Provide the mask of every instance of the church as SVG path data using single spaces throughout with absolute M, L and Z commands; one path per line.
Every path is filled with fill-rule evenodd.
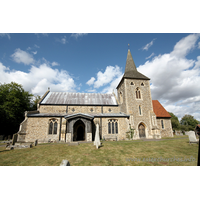
M 134 129 L 133 140 L 144 138 L 149 139 L 159 139 L 163 137 L 173 137 L 173 133 L 171 123 L 171 116 L 160 103 L 158 100 L 152 100 L 150 86 L 150 79 L 144 75 L 138 72 L 129 48 L 128 51 L 124 75 L 119 83 L 116 87 L 117 91 L 117 97 L 115 94 L 83 93 L 51 92 L 49 89 L 43 96 L 38 103 L 36 111 L 26 111 L 24 120 L 20 125 L 17 135 L 17 142 L 34 142 L 36 139 L 40 143 L 52 141 L 59 142 L 68 142 L 81 141 L 90 142 L 94 141 L 96 126 L 98 123 L 99 129 L 100 139 L 109 140 L 114 140 L 118 141 L 127 139 L 127 133 Z

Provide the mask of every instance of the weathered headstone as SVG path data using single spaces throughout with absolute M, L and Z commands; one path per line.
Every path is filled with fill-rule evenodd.
M 61 164 L 59 165 L 62 166 L 70 166 L 70 164 L 68 160 L 62 160 Z
M 190 133 L 189 136 L 189 142 L 192 143 L 198 143 L 199 142 L 196 138 L 195 133 Z

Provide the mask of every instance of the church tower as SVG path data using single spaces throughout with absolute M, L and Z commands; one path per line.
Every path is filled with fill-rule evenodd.
M 152 138 L 155 130 L 157 129 L 156 119 L 156 115 L 153 111 L 153 108 L 150 87 L 150 79 L 144 75 L 137 71 L 134 61 L 131 54 L 130 49 L 128 51 L 126 63 L 125 70 L 124 74 L 120 82 L 117 87 L 118 96 L 120 107 L 120 112 L 130 115 L 129 122 L 130 126 L 135 129 L 134 138 L 140 138 L 144 137 L 148 138 Z

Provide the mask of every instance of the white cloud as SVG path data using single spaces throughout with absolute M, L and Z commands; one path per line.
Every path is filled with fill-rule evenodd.
M 90 80 L 85 83 L 89 85 L 89 86 L 94 84 L 95 78 L 93 77 L 92 76 Z
M 20 63 L 24 63 L 26 65 L 33 64 L 35 62 L 32 55 L 28 53 L 27 52 L 22 50 L 18 48 L 18 49 L 15 50 L 15 53 L 11 55 L 11 56 L 15 62 Z
M 33 52 L 32 52 L 35 56 L 37 53 L 37 51 Z
M 32 65 L 28 73 L 21 71 L 12 71 L 10 70 L 1 63 L 0 64 L 0 81 L 2 84 L 5 83 L 15 82 L 20 84 L 23 85 L 23 86 L 25 90 L 30 92 L 35 95 L 43 95 L 47 90 L 49 86 L 51 90 L 51 91 L 64 92 L 75 92 L 76 85 L 75 84 L 73 78 L 69 75 L 67 71 L 63 70 L 53 69 L 48 65 L 46 63 L 42 64 L 38 67 Z
M 68 43 L 67 38 L 66 40 L 66 36 L 64 36 L 60 39 L 56 38 L 56 42 L 57 41 L 61 43 L 64 44 Z
M 198 44 L 198 49 L 200 49 L 200 41 Z
M 42 36 L 48 37 L 48 34 L 46 33 L 35 33 L 35 35 L 37 35 L 38 39 L 41 35 Z
M 145 50 L 148 51 L 148 50 L 153 44 L 155 39 L 154 39 L 149 43 L 145 45 L 146 46 L 141 49 Z
M 89 33 L 75 33 L 71 34 L 71 37 L 73 37 L 77 39 L 77 38 L 88 34 Z
M 94 88 L 92 90 L 90 87 L 90 91 L 95 90 L 96 92 L 96 88 L 99 88 L 103 86 L 107 86 L 102 90 L 102 93 L 112 93 L 114 89 L 115 93 L 116 92 L 116 88 L 121 79 L 123 75 L 122 71 L 120 67 L 116 65 L 115 67 L 113 66 L 107 66 L 105 72 L 102 73 L 100 70 L 97 74 L 97 79 L 93 78 L 95 77 L 91 77 L 91 79 L 85 84 L 91 85 L 89 86 L 93 85 Z
M 153 52 L 150 56 L 145 58 L 146 59 L 148 59 L 155 55 Z
M 111 82 L 111 80 L 112 82 L 114 78 L 117 78 L 122 75 L 122 73 L 120 67 L 116 65 L 115 67 L 111 66 L 107 66 L 105 71 L 103 74 L 100 70 L 97 74 L 97 79 L 94 83 L 94 88 L 98 88 L 107 84 Z
M 59 66 L 60 64 L 56 62 L 52 62 L 52 64 L 50 65 L 55 66 Z
M 3 37 L 7 36 L 9 40 L 11 39 L 10 34 L 6 33 L 0 33 L 0 36 Z
M 197 41 L 200 36 L 199 34 L 192 34 L 178 41 L 171 53 L 157 56 L 151 61 L 147 61 L 145 64 L 138 67 L 138 71 L 151 78 L 151 87 L 152 99 L 157 99 L 162 102 L 166 109 L 170 112 L 172 112 L 178 116 L 179 118 L 186 114 L 191 114 L 198 117 L 200 120 L 200 115 L 197 111 L 197 102 L 200 107 L 200 101 L 191 101 L 200 98 L 199 90 L 200 92 L 200 56 L 198 56 L 196 60 L 187 59 L 186 56 L 190 51 L 194 49 Z

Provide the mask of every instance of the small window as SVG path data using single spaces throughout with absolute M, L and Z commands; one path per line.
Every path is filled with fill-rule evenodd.
M 93 112 L 93 108 L 91 108 L 90 111 Z
M 142 114 L 141 111 L 141 106 L 139 106 L 139 114 L 141 115 Z
M 74 110 L 76 109 L 72 108 L 72 112 L 76 111 Z
M 144 86 L 144 83 L 141 83 L 141 86 Z
M 110 109 L 107 111 L 111 112 L 113 110 Z
M 133 81 L 132 83 L 131 81 L 131 85 L 134 85 Z
M 122 92 L 121 91 L 119 95 L 120 97 L 120 102 L 122 105 L 123 101 Z
M 164 129 L 164 121 L 162 119 L 161 122 L 162 129 Z

